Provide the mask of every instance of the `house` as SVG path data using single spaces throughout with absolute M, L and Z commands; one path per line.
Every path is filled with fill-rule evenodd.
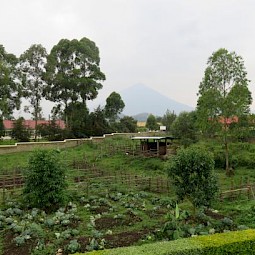
M 16 120 L 3 120 L 4 130 L 5 128 L 5 134 L 4 139 L 10 139 L 11 137 L 11 132 L 13 128 L 15 121 Z M 34 137 L 35 133 L 36 121 L 34 120 L 24 120 L 23 122 L 24 126 L 30 130 L 31 132 L 31 137 Z M 55 120 L 56 125 L 60 128 L 63 129 L 65 128 L 65 122 L 62 120 Z M 51 121 L 52 120 L 38 120 L 37 123 L 37 125 L 49 125 Z

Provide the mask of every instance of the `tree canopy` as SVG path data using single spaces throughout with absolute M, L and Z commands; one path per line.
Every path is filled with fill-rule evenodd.
M 32 109 L 32 114 L 36 122 L 36 126 L 35 141 L 37 137 L 37 122 L 39 118 L 42 109 L 41 108 L 40 104 L 43 97 L 43 93 L 47 84 L 44 79 L 46 71 L 45 67 L 46 63 L 47 53 L 45 48 L 41 45 L 33 45 L 19 57 L 19 62 L 18 69 L 22 76 L 23 92 L 24 97 L 26 97 L 30 104 L 27 109 L 31 107 Z
M 0 45 L 0 115 L 6 118 L 9 118 L 15 108 L 19 109 L 20 105 L 21 91 L 21 87 L 19 82 L 18 81 L 18 77 L 16 69 L 17 59 L 15 55 L 7 53 L 2 45 Z
M 158 130 L 159 126 L 157 122 L 156 117 L 152 114 L 150 114 L 147 119 L 146 123 L 146 127 L 150 130 Z
M 72 40 L 64 39 L 60 40 L 58 44 L 53 47 L 48 57 L 47 67 L 46 65 L 47 73 L 48 88 L 46 91 L 46 95 L 47 99 L 61 103 L 66 107 L 70 101 L 74 102 L 80 100 L 85 104 L 87 100 L 91 100 L 95 99 L 98 93 L 98 90 L 102 88 L 101 82 L 105 80 L 105 76 L 101 71 L 99 65 L 100 63 L 99 50 L 94 42 L 86 38 L 82 38 L 81 40 Z
M 115 121 L 120 113 L 122 112 L 125 106 L 125 104 L 120 95 L 121 94 L 115 93 L 117 92 L 112 92 L 106 100 L 105 112 L 105 116 L 111 120 L 111 121 Z

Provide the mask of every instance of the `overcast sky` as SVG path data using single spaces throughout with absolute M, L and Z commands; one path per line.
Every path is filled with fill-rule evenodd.
M 255 93 L 254 87 L 255 77 L 255 0 L 249 0 L 114 0 L 2 0 L 0 11 L 0 42 L 8 52 L 19 56 L 33 44 L 42 44 L 48 51 L 63 38 L 72 39 L 79 39 L 86 37 L 95 42 L 100 51 L 101 69 L 106 75 L 106 80 L 103 84 L 104 88 L 99 92 L 98 102 L 102 102 L 113 90 L 118 92 L 137 83 L 142 83 L 179 102 L 195 107 L 197 99 L 196 94 L 205 69 L 207 60 L 212 53 L 222 47 L 235 52 L 243 57 L 248 76 L 251 81 L 250 86 L 255 102 Z M 255 110 L 255 103 L 251 106 Z

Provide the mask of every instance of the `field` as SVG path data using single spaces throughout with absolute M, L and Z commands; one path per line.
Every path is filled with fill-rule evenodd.
M 83 252 L 95 249 L 110 248 L 152 242 L 158 240 L 171 240 L 177 238 L 177 234 L 182 237 L 255 227 L 255 203 L 253 191 L 253 184 L 255 180 L 255 173 L 252 167 L 245 167 L 244 163 L 236 167 L 234 176 L 230 178 L 226 176 L 223 169 L 215 169 L 220 185 L 220 193 L 212 208 L 202 208 L 195 217 L 190 212 L 191 206 L 186 200 L 176 206 L 176 199 L 173 186 L 167 175 L 165 168 L 166 160 L 144 156 L 133 153 L 126 153 L 137 144 L 132 143 L 126 138 L 112 138 L 99 143 L 90 143 L 72 149 L 62 150 L 61 156 L 67 170 L 68 190 L 69 197 L 65 206 L 54 213 L 49 214 L 35 208 L 27 208 L 22 203 L 22 188 L 24 181 L 24 170 L 27 166 L 30 153 L 23 153 L 0 156 L 0 181 L 2 209 L 0 213 L 1 241 L 2 254 L 55 254 L 60 248 L 60 254 L 67 254 L 79 251 Z M 243 159 L 248 153 L 252 154 L 254 149 L 253 145 L 236 145 L 237 152 L 239 147 L 243 146 Z M 221 195 L 224 190 L 228 192 Z

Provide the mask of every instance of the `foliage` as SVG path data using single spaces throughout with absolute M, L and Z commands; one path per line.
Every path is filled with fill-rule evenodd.
M 25 120 L 22 118 L 18 118 L 13 124 L 13 128 L 11 132 L 11 136 L 14 140 L 15 139 L 20 142 L 28 142 L 30 138 L 30 130 L 25 126 L 23 122 Z
M 20 56 L 19 60 L 18 69 L 20 73 L 22 78 L 23 90 L 23 96 L 27 98 L 30 104 L 26 109 L 28 112 L 29 107 L 32 107 L 32 114 L 34 117 L 36 124 L 35 141 L 37 138 L 37 122 L 40 117 L 41 113 L 41 108 L 40 103 L 42 99 L 44 90 L 47 84 L 44 80 L 44 78 L 46 71 L 45 67 L 46 63 L 47 53 L 45 48 L 41 45 L 36 45 L 34 44 L 26 51 Z
M 3 117 L 9 118 L 15 108 L 19 109 L 20 105 L 21 91 L 21 87 L 18 79 L 18 75 L 16 71 L 15 67 L 17 63 L 17 59 L 15 55 L 7 53 L 2 45 L 0 45 L 0 116 Z
M 109 117 L 110 122 L 114 122 L 117 118 L 118 116 L 123 110 L 125 106 L 125 104 L 122 99 L 120 95 L 121 94 L 115 93 L 117 92 L 113 92 L 107 97 L 106 101 L 105 110 L 105 115 L 108 119 Z
M 36 207 L 48 210 L 54 210 L 65 201 L 65 190 L 67 185 L 65 178 L 65 169 L 60 160 L 59 151 L 55 150 L 39 150 L 34 152 L 30 158 L 25 180 L 25 187 L 23 193 L 28 205 L 32 207 Z
M 64 131 L 56 124 L 56 120 L 52 119 L 49 124 L 44 124 L 38 125 L 38 132 L 41 136 L 43 138 L 48 140 L 49 141 L 60 141 L 64 139 Z
M 131 254 L 147 255 L 151 254 L 164 255 L 198 255 L 202 254 L 213 255 L 223 254 L 221 255 L 230 254 L 241 254 L 239 255 L 253 254 L 253 248 L 255 244 L 255 230 L 243 230 L 245 231 L 240 231 L 224 233 L 219 234 L 182 239 L 168 242 L 158 242 L 151 244 L 147 244 L 140 246 L 134 246 L 130 247 L 99 251 L 95 251 L 85 254 L 92 255 L 115 255 L 120 254 L 124 255 Z M 76 255 L 81 255 L 81 253 L 77 253 Z
M 152 114 L 150 114 L 147 119 L 146 123 L 146 127 L 150 130 L 158 130 L 159 128 L 159 126 L 156 120 L 156 117 Z
M 137 120 L 130 116 L 125 116 L 118 121 L 119 122 L 110 123 L 110 132 L 128 133 L 136 133 L 137 131 Z
M 167 109 L 166 113 L 163 116 L 161 121 L 164 126 L 166 126 L 166 128 L 167 132 L 171 132 L 172 125 L 177 116 L 174 111 L 171 112 Z
M 95 43 L 87 38 L 83 38 L 80 40 L 72 40 L 64 39 L 60 40 L 58 44 L 53 47 L 47 59 L 46 74 L 46 79 L 48 83 L 48 87 L 45 91 L 46 98 L 50 100 L 64 105 L 65 110 L 70 102 L 82 101 L 84 105 L 87 100 L 91 100 L 95 99 L 98 93 L 98 90 L 102 88 L 101 81 L 105 80 L 105 76 L 101 71 L 99 66 L 100 62 L 99 51 Z M 66 116 L 67 121 L 69 116 Z M 66 124 L 68 125 L 68 120 Z
M 232 124 L 239 120 L 239 118 L 248 114 L 249 112 L 249 107 L 252 101 L 251 94 L 248 88 L 248 84 L 249 82 L 242 58 L 234 52 L 229 52 L 225 49 L 219 49 L 218 51 L 214 52 L 208 61 L 203 80 L 201 82 L 199 87 L 197 107 L 198 119 L 198 123 L 202 131 L 205 133 L 209 131 L 212 134 L 216 132 L 222 137 L 222 142 L 225 148 L 226 170 L 228 175 L 230 173 L 229 162 L 229 137 L 233 128 L 229 128 Z
M 3 135 L 4 137 L 5 132 L 4 123 L 3 124 L 3 119 L 4 118 L 0 117 L 0 139 Z
M 99 106 L 93 111 L 95 112 L 91 112 L 89 116 L 89 120 L 88 127 L 89 125 L 88 132 L 89 136 L 99 136 L 104 134 L 108 132 L 109 128 L 109 126 L 105 118 L 104 109 L 103 109 Z
M 197 112 L 194 111 L 190 112 L 182 112 L 176 117 L 171 126 L 171 132 L 173 136 L 180 139 L 180 143 L 185 146 L 187 146 L 197 141 L 197 136 L 196 119 L 196 113 Z
M 179 199 L 182 200 L 186 198 L 190 201 L 195 208 L 202 206 L 209 206 L 214 198 L 218 190 L 217 183 L 213 173 L 214 167 L 214 161 L 212 155 L 203 149 L 190 147 L 186 149 L 180 149 L 177 153 L 170 161 L 167 167 L 168 172 L 170 177 L 173 181 L 173 183 L 176 189 L 176 193 Z
M 136 133 L 137 131 L 137 119 L 136 121 L 133 117 L 129 116 L 124 116 L 124 117 L 120 119 L 120 125 L 121 127 L 120 132 L 129 133 Z
M 88 126 L 89 120 L 89 111 L 85 103 L 79 102 L 71 102 L 71 104 L 70 102 L 65 110 L 65 115 L 69 116 L 68 128 L 70 133 L 73 136 L 70 138 L 83 138 L 88 136 L 89 130 Z

